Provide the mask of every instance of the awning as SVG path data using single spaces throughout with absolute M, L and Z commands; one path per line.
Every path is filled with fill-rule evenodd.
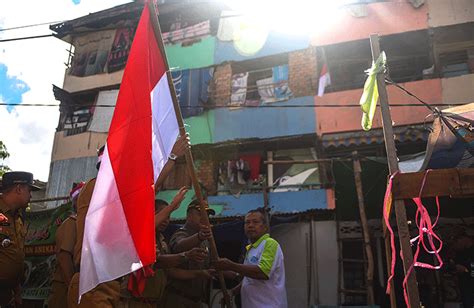
M 331 209 L 331 200 L 328 200 L 328 193 L 326 189 L 314 189 L 310 190 L 279 192 L 271 192 L 268 194 L 269 198 L 268 202 L 272 214 L 283 215 L 304 213 L 317 210 L 327 210 Z M 216 219 L 238 217 L 242 217 L 246 215 L 249 210 L 255 209 L 264 205 L 264 199 L 262 191 L 257 193 L 252 193 L 242 194 L 238 196 L 226 195 L 208 196 L 208 204 L 217 213 L 211 218 Z M 187 206 L 195 196 L 192 188 L 187 194 L 180 208 L 173 212 L 171 216 L 171 220 L 184 220 L 186 217 L 186 212 Z M 156 199 L 160 199 L 171 202 L 178 190 L 166 190 L 160 192 L 156 195 Z
M 322 137 L 322 144 L 324 148 L 328 148 L 345 147 L 366 145 L 383 144 L 384 142 L 383 130 L 381 128 L 377 129 L 373 129 L 369 131 L 357 131 L 340 133 L 330 134 L 324 134 Z M 431 125 L 423 126 L 425 125 L 411 125 L 405 126 L 394 127 L 395 140 L 398 142 L 404 142 L 427 141 L 430 132 L 428 129 Z

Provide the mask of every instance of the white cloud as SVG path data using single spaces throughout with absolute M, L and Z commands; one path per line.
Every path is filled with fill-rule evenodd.
M 48 177 L 51 152 L 55 129 L 58 121 L 59 111 L 57 107 L 16 107 L 12 113 L 8 113 L 4 106 L 0 106 L 0 140 L 4 141 L 11 155 L 7 164 L 13 169 L 29 171 L 33 172 L 36 178 L 46 181 Z M 52 90 L 52 84 L 62 86 L 68 45 L 57 38 L 46 38 L 18 41 L 0 43 L 0 62 L 8 66 L 8 74 L 24 81 L 32 89 L 23 95 L 23 103 L 32 104 L 45 104 L 58 103 L 54 98 Z M 5 28 L 55 21 L 69 20 L 131 1 L 129 0 L 82 0 L 77 6 L 70 0 L 51 0 L 47 1 L 27 0 L 22 1 L 14 0 L 2 0 L 2 8 L 0 12 L 0 27 Z M 28 36 L 52 33 L 47 26 L 41 26 L 0 32 L 0 39 Z

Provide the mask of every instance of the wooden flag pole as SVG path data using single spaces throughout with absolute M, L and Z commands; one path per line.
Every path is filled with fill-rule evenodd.
M 395 144 L 392 122 L 388 100 L 388 95 L 386 89 L 384 74 L 377 74 L 377 82 L 382 120 L 384 137 L 389 170 L 389 174 L 393 174 L 399 171 L 398 161 Z M 396 217 L 404 270 L 405 276 L 413 262 L 413 257 L 410 242 L 410 238 L 405 207 L 403 200 L 395 200 L 393 204 Z M 415 271 L 412 271 L 407 280 L 407 287 L 408 299 L 410 307 L 420 307 L 420 303 Z M 370 36 L 370 40 L 373 62 L 377 60 L 380 54 L 380 46 L 378 34 L 374 34 Z M 387 227 L 384 222 L 384 233 L 386 248 L 387 268 L 390 268 L 391 261 L 390 246 L 387 229 Z M 396 307 L 394 290 L 392 281 L 390 297 L 392 307 Z M 390 269 L 387 274 L 390 275 Z
M 186 134 L 184 123 L 171 74 L 161 34 L 161 30 L 158 19 L 158 13 L 156 9 L 154 1 L 148 1 L 150 17 L 153 27 L 155 37 L 164 60 L 168 83 L 170 90 L 176 116 L 179 128 L 179 134 L 182 136 Z M 210 225 L 210 223 L 206 209 L 203 196 L 195 170 L 193 157 L 190 149 L 188 149 L 185 154 L 188 171 L 194 188 L 196 197 L 199 201 L 201 214 L 201 221 L 203 224 Z M 232 308 L 232 304 L 227 289 L 222 271 L 218 271 L 218 276 L 225 301 L 227 307 Z M 211 261 L 216 261 L 218 258 L 218 253 L 214 238 L 212 237 L 208 240 L 210 248 L 210 255 Z

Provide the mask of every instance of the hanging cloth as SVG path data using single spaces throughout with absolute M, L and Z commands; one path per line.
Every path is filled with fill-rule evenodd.
M 360 104 L 362 109 L 363 114 L 361 124 L 363 129 L 367 131 L 371 129 L 374 116 L 379 95 L 377 83 L 377 74 L 385 72 L 386 58 L 385 52 L 382 52 L 377 60 L 373 63 L 371 68 L 365 71 L 368 76 L 364 86 L 363 94 L 360 100 Z

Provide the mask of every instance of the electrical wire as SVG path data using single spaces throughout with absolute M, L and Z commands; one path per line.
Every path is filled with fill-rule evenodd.
M 0 43 L 5 42 L 17 41 L 24 40 L 35 39 L 40 38 L 51 37 L 55 36 L 52 34 L 44 34 L 46 35 L 29 36 L 25 37 L 21 37 L 5 39 L 0 40 Z
M 0 28 L 0 32 L 3 32 L 13 30 L 21 29 L 26 28 L 39 26 L 46 25 L 50 25 L 65 22 L 63 21 L 54 21 L 50 22 L 47 22 L 34 24 L 18 26 L 7 28 Z
M 395 82 L 387 76 L 385 78 L 385 82 L 398 88 L 404 92 L 408 95 L 416 99 L 417 100 L 435 114 L 439 114 L 440 112 L 437 108 L 433 108 L 437 106 L 433 104 L 430 104 L 427 102 L 421 99 L 417 96 L 402 86 Z
M 237 106 L 233 106 L 229 105 L 225 106 L 216 105 L 180 106 L 181 109 L 207 109 L 230 108 L 234 109 L 243 108 L 360 108 L 361 106 L 357 104 L 342 104 L 338 105 L 332 104 L 322 104 L 300 105 L 273 105 L 269 104 L 267 105 L 263 105 L 253 106 L 249 105 Z M 27 107 L 95 107 L 114 108 L 116 105 L 90 104 L 34 104 L 28 103 L 22 104 L 4 103 L 0 103 L 0 106 Z M 391 104 L 390 107 L 423 107 L 418 104 Z M 429 106 L 444 107 L 453 106 L 457 106 L 466 105 L 463 103 L 457 103 L 453 104 L 433 104 Z

